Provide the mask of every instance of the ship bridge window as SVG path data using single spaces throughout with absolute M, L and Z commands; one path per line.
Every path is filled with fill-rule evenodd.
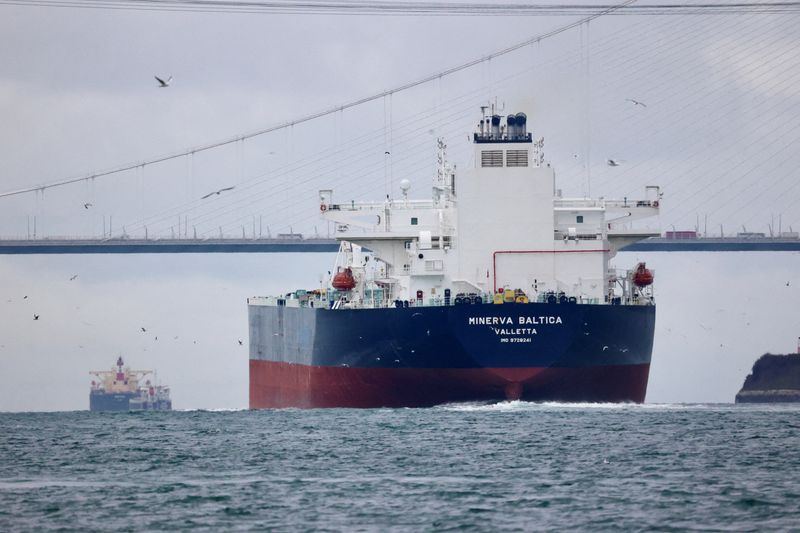
M 508 150 L 506 153 L 506 165 L 509 167 L 528 167 L 528 150 Z
M 578 215 L 577 217 L 576 215 L 576 222 L 579 223 L 583 223 L 584 221 L 584 217 L 582 215 Z
M 481 152 L 481 167 L 503 167 L 503 150 L 486 150 Z
M 410 225 L 418 225 L 418 218 L 416 217 L 411 217 Z
M 427 272 L 436 271 L 443 271 L 443 260 L 425 260 L 425 269 Z

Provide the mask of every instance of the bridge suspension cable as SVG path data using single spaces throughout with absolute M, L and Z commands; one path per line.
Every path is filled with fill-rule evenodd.
M 279 0 L 275 1 L 255 0 L 0 0 L 0 4 L 26 6 L 118 10 L 245 14 L 324 15 L 393 16 L 586 16 L 605 10 L 614 15 L 644 15 L 747 14 L 760 13 L 779 14 L 800 11 L 800 2 L 736 2 L 660 3 L 620 7 L 614 4 L 583 4 L 557 3 L 547 4 L 464 2 L 372 0 Z
M 156 157 L 140 162 L 127 164 L 111 169 L 31 187 L 0 193 L 0 198 L 28 193 L 71 184 L 83 181 L 106 177 L 145 166 L 185 157 L 196 153 L 210 150 L 291 127 L 355 107 L 431 82 L 492 60 L 546 39 L 553 37 L 634 3 L 637 0 L 625 0 L 627 1 L 603 9 L 583 18 L 481 57 L 385 91 L 355 100 L 344 104 L 259 130 L 174 153 Z M 0 0 L 1 3 L 8 0 Z
M 778 54 L 770 54 L 769 62 L 761 59 L 770 46 L 780 42 L 782 32 L 791 28 L 796 22 L 790 18 L 783 19 L 777 24 L 771 19 L 744 17 L 742 24 L 717 26 L 712 30 L 703 26 L 711 19 L 696 16 L 689 23 L 679 20 L 659 22 L 659 35 L 665 35 L 656 41 L 663 52 L 659 57 L 668 59 L 664 66 L 668 69 L 685 63 L 685 51 L 672 45 L 678 37 L 671 31 L 679 28 L 693 40 L 687 46 L 699 47 L 712 36 L 721 38 L 735 35 L 737 42 L 741 41 L 743 46 L 756 46 L 754 57 L 740 64 L 737 70 L 739 75 L 749 76 L 753 65 L 761 65 L 770 76 L 783 72 L 787 80 L 780 82 L 784 86 L 790 77 L 794 77 L 798 71 L 785 62 L 785 56 L 796 48 L 790 46 Z M 620 191 L 619 198 L 628 189 L 627 196 L 631 196 L 631 187 L 638 191 L 641 180 L 622 181 L 621 177 L 638 173 L 659 179 L 659 183 L 670 188 L 671 203 L 682 213 L 681 207 L 707 198 L 691 198 L 691 192 L 695 190 L 684 182 L 698 182 L 704 173 L 709 173 L 709 162 L 696 161 L 696 157 L 708 143 L 698 143 L 683 147 L 682 136 L 659 141 L 660 128 L 653 128 L 648 134 L 643 136 L 641 130 L 636 130 L 636 141 L 652 140 L 642 147 L 653 151 L 654 143 L 664 152 L 680 151 L 684 156 L 679 159 L 693 158 L 696 168 L 682 169 L 677 162 L 662 162 L 662 169 L 650 169 L 638 158 L 609 174 L 602 174 L 602 161 L 600 167 L 604 191 L 610 186 Z M 730 102 L 720 99 L 721 93 L 737 84 L 736 77 L 724 76 L 695 93 L 691 99 L 670 103 L 675 91 L 666 89 L 661 79 L 658 84 L 644 89 L 647 94 L 653 92 L 654 100 L 647 99 L 650 109 L 649 114 L 637 114 L 633 107 L 614 109 L 614 115 L 625 115 L 628 124 L 642 124 L 654 118 L 664 123 L 675 124 L 678 119 L 669 119 L 668 116 L 686 114 L 694 120 L 687 122 L 681 118 L 678 122 L 685 130 L 693 131 L 699 123 L 718 124 L 728 118 L 730 109 L 741 103 L 738 99 Z M 242 193 L 247 192 L 247 196 L 231 196 L 193 219 L 198 225 L 198 234 L 206 238 L 217 231 L 217 223 L 210 229 L 212 217 L 221 218 L 236 215 L 236 219 L 219 224 L 222 229 L 237 228 L 253 216 L 252 212 L 245 212 L 277 194 L 288 192 L 292 186 L 304 185 L 311 191 L 311 183 L 322 175 L 323 171 L 307 165 L 313 158 L 303 159 L 303 178 L 289 180 L 275 189 L 276 180 L 287 177 L 291 171 L 300 167 L 281 169 L 253 177 L 249 185 L 243 184 Z M 639 33 L 610 34 L 593 41 L 593 57 L 603 60 L 603 68 L 625 69 L 616 79 L 624 86 L 637 79 L 645 78 L 651 56 L 632 45 L 645 35 L 654 33 L 652 28 L 644 27 Z M 298 215 L 294 204 L 286 204 L 268 209 L 273 225 L 278 218 L 282 227 L 299 227 L 315 216 L 315 211 L 310 216 Z M 722 63 L 717 62 L 711 70 L 706 64 L 693 65 L 684 81 L 686 85 L 700 88 L 703 80 L 711 75 L 720 75 L 724 71 Z M 544 63 L 538 62 L 529 69 L 541 72 L 544 67 L 565 68 L 577 67 L 579 50 L 573 50 L 565 56 L 553 58 Z M 354 181 L 368 174 L 379 175 L 386 161 L 371 162 L 371 170 L 365 166 L 352 169 L 349 177 Z M 407 139 L 419 139 L 429 126 L 426 124 L 415 128 L 414 134 L 404 134 L 406 120 L 401 120 L 395 125 L 400 128 L 395 139 L 402 143 Z M 357 200 L 377 195 L 382 185 L 360 187 L 349 198 Z M 615 88 L 600 87 L 597 94 L 599 99 L 622 99 Z M 702 47 L 710 54 L 718 53 L 730 46 L 730 42 L 723 39 L 719 44 L 712 38 L 713 47 Z M 744 180 L 745 176 L 735 168 L 728 168 L 726 160 L 714 164 L 725 164 L 727 179 Z M 482 87 L 448 100 L 454 104 L 473 95 L 484 93 L 486 88 Z M 160 221 L 151 219 L 145 223 L 167 223 L 170 218 L 174 221 L 173 208 L 159 215 Z M 445 123 L 459 118 L 460 104 L 449 109 L 445 106 L 443 112 L 449 111 Z M 621 134 L 628 130 L 624 128 L 610 135 L 611 139 L 630 142 L 627 136 Z M 745 99 L 754 95 L 755 87 L 741 88 Z M 774 106 L 779 104 L 772 99 L 757 103 L 761 107 Z M 780 86 L 770 83 L 758 85 L 764 89 L 774 90 Z M 197 202 L 178 207 L 192 213 Z M 731 134 L 741 140 L 746 131 L 732 130 Z M 516 70 L 508 79 L 527 73 L 528 69 Z M 405 168 L 407 175 L 428 167 Z M 336 186 L 352 180 L 339 177 Z M 507 78 L 493 78 L 494 86 Z M 744 168 L 756 162 L 740 167 L 746 175 L 753 175 Z M 378 130 L 366 134 L 368 138 L 376 137 Z M 408 117 L 410 124 L 416 124 L 415 117 Z M 434 109 L 426 109 L 422 115 L 433 113 Z M 719 141 L 714 139 L 711 145 L 718 145 Z M 436 130 L 437 135 L 448 132 Z M 572 167 L 566 166 L 568 176 Z M 783 186 L 775 181 L 773 187 Z M 793 117 L 787 124 L 795 124 Z M 545 78 L 555 76 L 550 72 Z M 683 43 L 687 37 L 679 37 Z M 343 149 L 337 145 L 336 151 Z M 776 35 L 769 34 L 773 29 Z

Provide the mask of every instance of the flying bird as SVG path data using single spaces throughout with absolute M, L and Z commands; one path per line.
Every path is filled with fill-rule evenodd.
M 75 280 L 78 276 L 77 274 L 74 275 L 69 278 L 70 282 L 71 281 Z
M 239 338 L 238 343 L 239 345 L 243 345 L 243 341 L 240 339 Z
M 33 316 L 33 320 L 39 320 L 39 316 L 38 314 L 34 314 Z
M 623 161 L 624 160 L 612 159 L 608 159 L 607 162 L 608 165 L 614 167 L 620 166 Z
M 142 327 L 140 328 L 142 332 L 146 332 L 146 328 L 144 327 Z
M 173 78 L 170 74 L 170 77 L 165 81 L 157 76 L 154 76 L 160 85 L 158 86 L 161 88 L 165 88 L 169 86 Z
M 24 298 L 22 299 L 26 299 L 29 297 L 26 295 L 22 297 Z
M 625 100 L 633 103 L 633 104 L 637 106 L 641 106 L 646 108 L 647 106 L 646 104 L 640 101 L 636 101 L 638 100 L 628 98 L 628 99 Z
M 232 190 L 236 187 L 235 186 L 232 186 L 224 188 L 211 192 L 201 197 L 201 200 L 210 197 L 214 195 L 219 195 L 223 192 L 227 191 Z
M 88 210 L 89 208 L 93 206 L 93 204 L 88 202 L 83 204 L 84 208 Z

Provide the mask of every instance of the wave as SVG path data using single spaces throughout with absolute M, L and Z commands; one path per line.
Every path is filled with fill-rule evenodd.
M 588 410 L 707 410 L 736 408 L 735 404 L 691 403 L 646 403 L 642 404 L 632 403 L 617 403 L 569 402 L 556 402 L 552 401 L 542 402 L 530 402 L 518 400 L 514 401 L 505 401 L 494 403 L 472 403 L 448 404 L 440 407 L 446 411 L 467 412 L 489 412 L 532 411 Z
M 173 409 L 173 411 L 178 412 L 234 412 L 249 411 L 249 408 L 187 408 L 185 409 Z

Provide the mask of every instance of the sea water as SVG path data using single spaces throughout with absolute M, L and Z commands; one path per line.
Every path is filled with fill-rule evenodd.
M 84 530 L 172 530 L 387 531 L 676 530 L 791 530 L 800 528 L 800 406 L 551 404 L 512 403 L 462 404 L 427 409 L 207 411 L 96 414 L 85 412 L 0 414 L 0 531 Z

